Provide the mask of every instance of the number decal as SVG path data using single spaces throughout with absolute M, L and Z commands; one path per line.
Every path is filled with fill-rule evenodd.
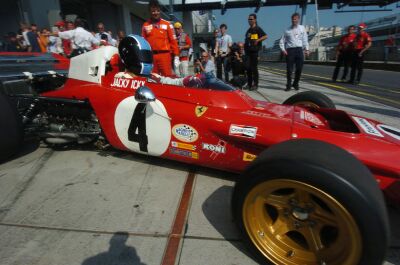
M 139 103 L 136 107 L 132 116 L 132 117 L 128 130 L 128 140 L 130 141 L 137 142 L 139 143 L 140 151 L 144 152 L 148 152 L 148 147 L 147 149 L 148 142 L 148 138 L 146 134 L 146 104 L 144 103 Z M 138 130 L 138 133 L 136 133 L 136 130 Z
M 114 119 L 115 130 L 120 140 L 126 148 L 132 151 L 157 156 L 159 156 L 166 152 L 171 140 L 171 124 L 170 119 L 164 106 L 161 101 L 157 100 L 146 104 L 137 102 L 133 96 L 130 96 L 121 101 L 118 105 L 115 112 Z

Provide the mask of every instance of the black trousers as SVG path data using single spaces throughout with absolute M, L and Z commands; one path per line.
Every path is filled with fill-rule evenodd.
M 228 82 L 229 82 L 229 73 L 230 69 L 229 60 L 228 56 L 222 57 L 220 56 L 216 58 L 217 76 L 217 78 L 222 80 L 222 66 L 224 69 L 224 73 L 225 81 Z
M 294 48 L 289 48 L 286 50 L 288 54 L 287 54 L 286 58 L 287 74 L 287 87 L 291 87 L 291 85 L 296 86 L 298 86 L 301 75 L 302 70 L 304 61 L 304 57 L 303 48 L 301 47 L 298 47 Z M 294 65 L 296 66 L 295 75 L 294 80 L 292 85 L 292 76 Z
M 249 52 L 246 54 L 247 58 L 247 82 L 247 86 L 251 87 L 253 85 L 258 86 L 259 79 L 258 66 L 258 52 Z
M 344 67 L 343 69 L 342 80 L 345 80 L 347 76 L 349 67 L 351 65 L 352 59 L 352 52 L 346 51 L 347 52 L 342 52 L 340 53 L 336 62 L 335 68 L 333 73 L 332 80 L 336 81 L 340 70 L 341 65 L 342 66 Z
M 360 82 L 362 75 L 363 71 L 364 55 L 363 53 L 361 56 L 359 56 L 360 50 L 357 50 L 353 52 L 352 60 L 351 69 L 350 81 L 352 82 L 356 80 L 356 81 Z M 356 75 L 357 73 L 357 77 L 355 80 Z

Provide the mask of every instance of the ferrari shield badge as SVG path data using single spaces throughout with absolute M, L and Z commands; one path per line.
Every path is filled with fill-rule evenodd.
M 195 109 L 195 113 L 197 117 L 200 117 L 201 116 L 207 111 L 208 107 L 202 106 L 196 106 Z

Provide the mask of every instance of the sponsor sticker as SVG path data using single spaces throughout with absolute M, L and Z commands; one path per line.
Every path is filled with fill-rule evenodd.
M 255 160 L 257 156 L 253 154 L 245 152 L 243 154 L 243 161 L 251 162 L 251 161 Z
M 258 117 L 267 118 L 271 117 L 271 114 L 270 114 L 256 111 L 250 110 L 248 110 L 241 113 L 245 114 Z
M 205 150 L 211 151 L 210 158 L 214 160 L 218 157 L 219 154 L 225 154 L 226 152 L 226 141 L 222 140 L 220 140 L 219 139 L 218 144 L 214 145 L 215 144 L 202 143 L 202 149 Z
M 198 117 L 202 116 L 206 111 L 207 111 L 208 107 L 202 106 L 196 106 L 195 109 L 195 115 Z
M 189 150 L 193 151 L 196 150 L 196 145 L 195 145 L 184 143 L 173 141 L 172 140 L 171 145 L 172 147 L 176 147 L 177 148 Z
M 398 140 L 400 140 L 400 129 L 390 126 L 382 124 L 376 126 L 385 133 Z
M 206 143 L 202 143 L 202 149 L 204 150 L 213 151 L 211 152 L 221 153 L 225 154 L 226 153 L 226 149 L 224 145 L 219 145 L 221 144 L 215 145 Z
M 301 119 L 307 121 L 316 125 L 320 125 L 321 126 L 325 124 L 315 115 L 309 112 L 304 111 L 302 110 L 300 114 Z
M 179 149 L 172 147 L 170 149 L 169 147 L 169 152 L 172 154 L 176 155 L 190 158 L 195 159 L 199 159 L 199 154 L 196 152 L 194 152 L 186 150 Z
M 256 138 L 257 128 L 257 127 L 248 126 L 240 125 L 235 125 L 233 124 L 230 126 L 229 135 L 255 139 Z
M 173 133 L 174 137 L 181 141 L 185 142 L 189 142 L 189 143 L 197 141 L 198 137 L 198 133 L 195 128 L 191 127 L 190 125 L 184 124 L 178 124 L 172 127 L 172 135 Z
M 380 137 L 384 137 L 369 121 L 363 118 L 352 116 L 354 117 L 352 117 L 361 128 L 368 134 Z
M 122 88 L 136 89 L 144 85 L 146 81 L 142 80 L 138 80 L 127 78 L 121 78 L 115 77 L 112 84 L 111 83 L 111 87 Z

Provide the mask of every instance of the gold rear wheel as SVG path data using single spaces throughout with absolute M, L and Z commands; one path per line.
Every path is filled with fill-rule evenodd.
M 264 256 L 275 264 L 333 264 L 342 265 L 358 264 L 362 253 L 362 241 L 361 234 L 353 217 L 340 202 L 320 189 L 303 182 L 287 179 L 274 179 L 262 182 L 252 188 L 245 198 L 242 210 L 244 226 L 251 241 Z

